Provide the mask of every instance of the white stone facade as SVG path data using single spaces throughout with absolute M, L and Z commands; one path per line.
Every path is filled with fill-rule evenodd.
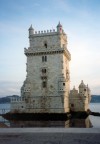
M 54 31 L 35 32 L 31 25 L 29 29 L 29 41 L 30 45 L 28 49 L 26 47 L 24 52 L 27 57 L 26 69 L 27 73 L 26 79 L 21 89 L 21 98 L 24 98 L 23 99 L 22 103 L 21 100 L 12 101 L 12 112 L 17 111 L 21 112 L 44 113 L 62 113 L 69 112 L 69 97 L 70 89 L 69 62 L 71 58 L 71 56 L 67 48 L 67 37 L 63 30 L 62 25 L 59 23 L 57 26 L 57 31 L 52 30 Z

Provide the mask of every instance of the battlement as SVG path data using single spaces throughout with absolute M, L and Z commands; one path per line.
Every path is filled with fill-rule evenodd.
M 43 34 L 48 33 L 46 34 L 51 33 L 58 32 L 54 29 L 52 30 L 45 30 L 39 31 L 35 31 L 35 34 Z
M 29 36 L 39 36 L 52 35 L 61 34 L 65 34 L 63 30 L 62 29 L 62 33 L 57 32 L 54 28 L 53 30 L 48 30 L 36 31 L 31 35 L 29 33 Z
M 57 34 L 57 31 L 55 30 L 44 30 L 42 31 L 35 31 L 31 36 L 29 33 L 29 37 L 34 36 L 42 36 L 53 35 Z
M 25 100 L 25 98 L 21 97 L 17 98 L 11 98 L 11 102 L 13 103 L 16 102 L 24 102 Z
M 47 30 L 35 31 L 32 26 L 33 25 L 30 26 L 29 31 L 29 36 L 31 36 L 35 35 L 36 37 L 36 35 L 40 36 L 41 35 L 45 35 L 46 34 L 47 35 L 56 33 L 56 34 L 60 33 L 59 34 L 63 33 L 64 35 L 64 32 L 61 24 L 59 23 L 57 26 L 57 30 L 53 29 Z

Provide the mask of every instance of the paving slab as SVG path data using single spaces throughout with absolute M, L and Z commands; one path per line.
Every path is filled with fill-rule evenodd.
M 0 144 L 100 144 L 100 129 L 90 128 L 1 128 L 0 131 Z

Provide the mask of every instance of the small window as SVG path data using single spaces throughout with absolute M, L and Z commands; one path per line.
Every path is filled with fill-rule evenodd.
M 65 86 L 65 83 L 63 83 L 63 86 Z
M 46 73 L 46 69 L 42 69 L 42 73 Z
M 47 43 L 46 44 L 45 42 L 44 47 L 47 48 Z
M 47 48 L 48 47 L 47 42 L 48 41 L 44 41 L 44 47 Z
M 71 104 L 71 107 L 74 107 L 74 104 Z
M 47 60 L 47 56 L 42 56 L 42 62 L 46 62 Z
M 86 89 L 83 90 L 86 91 Z
M 41 76 L 42 80 L 46 80 L 47 78 L 47 76 Z
M 47 56 L 45 56 L 45 63 L 47 60 Z
M 45 58 L 44 60 L 44 56 L 42 56 L 42 62 L 44 62 Z
M 42 84 L 43 88 L 46 88 L 47 86 L 46 80 L 45 82 L 44 80 Z
M 44 69 L 44 73 L 46 73 L 46 69 Z

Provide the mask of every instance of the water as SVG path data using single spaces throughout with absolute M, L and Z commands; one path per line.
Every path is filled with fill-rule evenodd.
M 0 104 L 0 114 L 4 114 L 10 111 L 10 104 Z M 10 125 L 9 121 L 5 119 L 1 116 L 0 117 L 0 127 L 5 128 L 6 127 L 10 127 Z
M 72 127 L 76 128 L 74 127 L 89 128 L 100 128 L 100 117 L 98 116 L 90 116 L 85 119 L 75 119 L 64 121 L 56 121 L 58 122 L 54 121 L 9 121 L 5 119 L 0 116 L 0 127 L 63 127 L 67 128 Z M 0 104 L 0 114 L 8 112 L 10 109 L 10 104 Z M 100 103 L 91 103 L 90 106 L 90 110 L 94 112 L 100 112 Z
M 6 104 L 0 104 L 0 114 L 6 113 L 10 111 L 10 104 L 8 103 Z
M 94 128 L 100 128 L 100 116 L 89 116 L 92 124 Z M 90 106 L 90 110 L 94 112 L 100 112 L 100 103 L 91 103 Z

